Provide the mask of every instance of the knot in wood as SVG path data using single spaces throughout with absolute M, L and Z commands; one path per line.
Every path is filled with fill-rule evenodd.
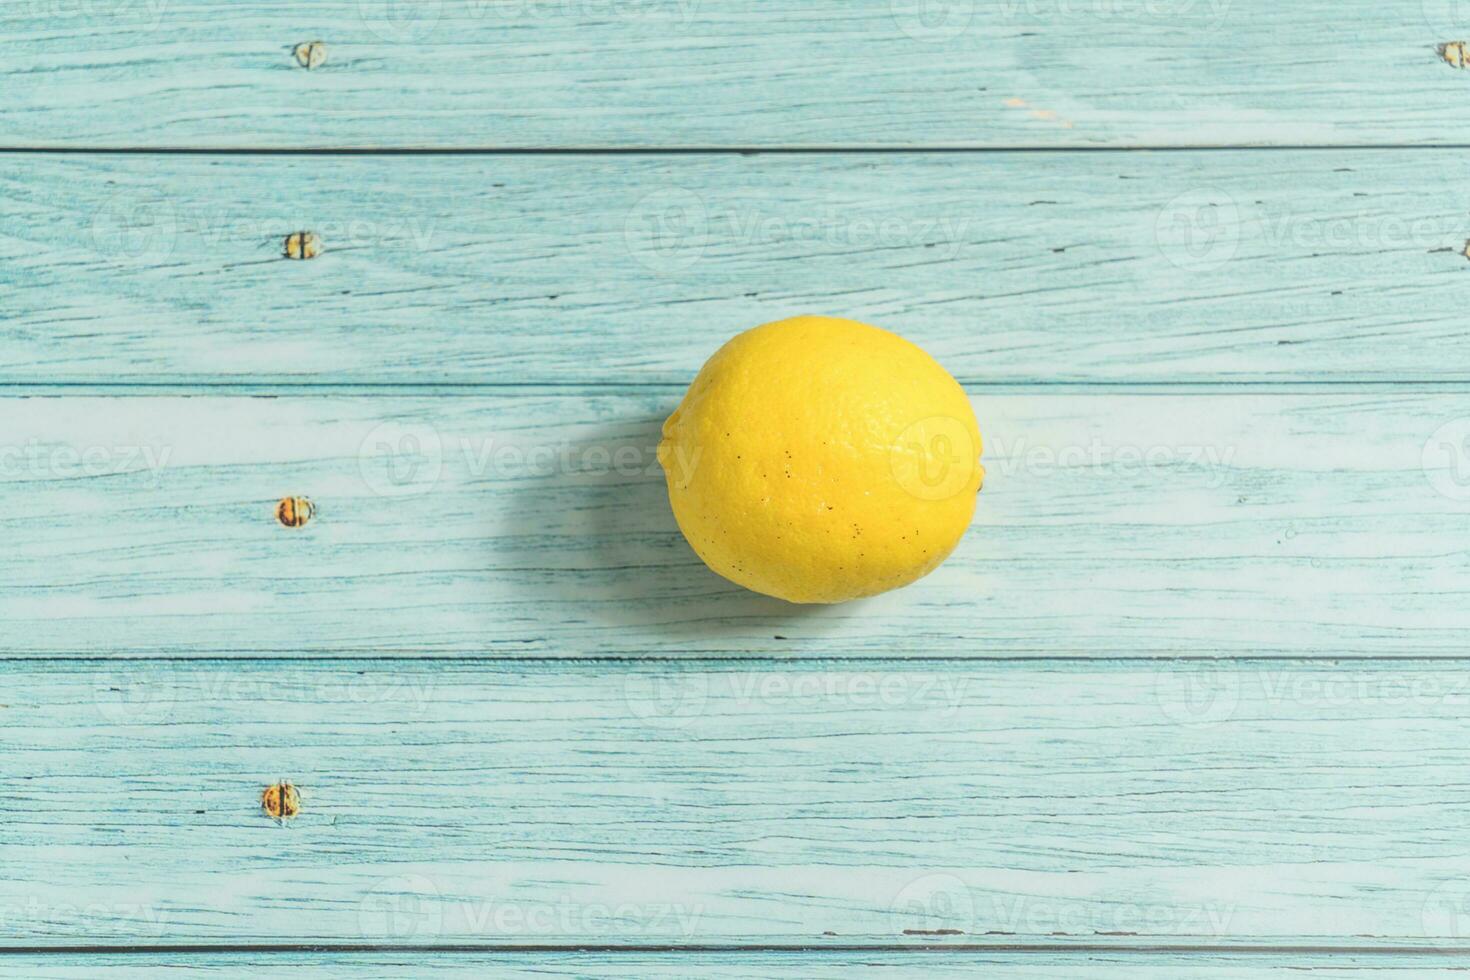
M 298 791 L 290 781 L 282 780 L 264 789 L 261 797 L 262 807 L 269 816 L 279 821 L 293 818 L 300 813 L 300 796 Z
M 327 52 L 325 44 L 318 40 L 299 43 L 293 50 L 294 58 L 300 67 L 310 70 L 317 68 L 325 62 L 327 57 Z
M 282 525 L 291 528 L 300 528 L 305 526 L 315 513 L 315 505 L 307 497 L 291 496 L 281 499 L 277 504 L 275 513 L 278 520 Z
M 313 259 L 320 254 L 322 246 L 321 239 L 316 233 L 307 231 L 300 231 L 288 235 L 284 243 L 284 253 L 287 258 L 298 260 Z

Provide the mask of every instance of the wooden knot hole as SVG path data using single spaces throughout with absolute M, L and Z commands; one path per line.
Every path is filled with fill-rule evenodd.
M 305 526 L 315 514 L 315 506 L 309 498 L 297 496 L 290 496 L 282 499 L 278 502 L 275 512 L 278 521 L 283 525 L 289 528 L 300 528 Z
M 308 231 L 298 231 L 287 236 L 284 243 L 284 253 L 287 258 L 295 260 L 304 260 L 313 259 L 321 253 L 322 247 L 321 239 L 316 233 Z
M 292 50 L 296 62 L 300 67 L 310 70 L 320 67 L 327 60 L 327 50 L 325 44 L 318 40 L 301 42 Z
M 285 779 L 264 789 L 261 799 L 262 809 L 272 818 L 280 822 L 299 815 L 301 802 L 299 792 L 293 784 Z

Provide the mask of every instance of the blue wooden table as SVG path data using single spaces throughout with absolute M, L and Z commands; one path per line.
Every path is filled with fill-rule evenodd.
M 80 977 L 913 977 L 1089 978 L 1459 976 L 1470 964 L 1470 170 L 1470 7 L 1444 0 L 1349 5 L 1259 0 L 790 0 L 776 8 L 733 0 L 42 0 L 0 9 L 0 977 Z M 848 606 L 800 609 L 738 589 L 703 568 L 674 525 L 653 451 L 660 425 L 707 354 L 741 328 L 806 311 L 875 321 L 929 348 L 970 390 L 986 441 L 987 482 L 972 530 L 948 564 L 912 588 Z M 277 502 L 302 496 L 315 508 L 303 528 L 282 527 Z M 290 782 L 298 812 L 272 819 L 261 794 Z

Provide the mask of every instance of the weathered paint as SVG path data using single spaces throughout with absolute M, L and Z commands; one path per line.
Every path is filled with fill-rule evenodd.
M 678 389 L 540 390 L 404 395 L 379 392 L 244 398 L 206 389 L 196 396 L 0 398 L 6 512 L 0 516 L 0 649 L 11 654 L 369 653 L 558 656 L 720 653 L 764 655 L 899 656 L 1462 655 L 1470 636 L 1462 448 L 1470 417 L 1470 394 L 1347 391 L 1338 386 L 1303 393 L 977 391 L 973 400 L 986 442 L 987 477 L 972 529 L 944 566 L 909 588 L 857 603 L 801 608 L 739 589 L 705 569 L 675 526 L 655 452 L 660 423 L 680 398 Z M 304 528 L 286 531 L 271 515 L 283 491 L 311 498 L 317 514 Z
M 1466 200 L 1459 149 L 1466 116 L 1463 14 L 1450 3 L 1009 3 L 801 0 L 768 10 L 729 0 L 634 5 L 128 0 L 107 4 L 19 3 L 0 10 L 0 147 L 266 148 L 759 147 L 828 153 L 439 156 L 0 155 L 0 559 L 0 974 L 33 976 L 849 976 L 1163 977 L 1438 976 L 1459 968 L 1470 893 L 1463 796 L 1470 390 L 1465 371 Z M 975 393 L 991 470 L 974 531 L 948 565 L 913 589 L 856 607 L 798 611 L 735 589 L 704 571 L 672 526 L 651 457 L 656 426 L 705 355 L 735 329 L 801 310 L 844 313 L 899 329 L 935 352 Z M 310 525 L 285 533 L 271 508 L 300 492 L 323 504 Z M 286 779 L 301 788 L 296 818 L 271 821 L 262 788 Z M 1203 153 L 1053 152 L 1049 150 L 1216 145 Z
M 7 665 L 1 756 L 4 945 L 316 942 L 573 946 L 1060 944 L 1461 948 L 1470 874 L 1463 832 L 1464 709 L 1470 681 L 1458 663 L 911 662 L 660 663 L 368 661 L 73 661 Z M 303 812 L 283 827 L 260 811 L 260 786 L 284 774 L 301 788 Z
M 733 0 L 531 2 L 527 0 L 313 0 L 120 0 L 106 4 L 9 2 L 0 16 L 0 144 L 25 146 L 436 147 L 788 145 L 1072 146 L 1463 143 L 1470 110 L 1465 78 L 1439 56 L 1437 46 L 1470 37 L 1470 14 L 1451 0 L 1387 0 L 1348 8 L 1326 0 L 1108 0 L 790 0 L 775 7 Z M 308 75 L 291 53 L 303 39 L 321 39 L 332 57 Z
M 1221 153 L 409 157 L 0 156 L 0 383 L 79 383 L 688 383 L 707 355 L 738 330 L 800 312 L 839 314 L 876 323 L 916 340 L 966 383 L 1467 381 L 1469 265 L 1460 251 L 1470 233 L 1470 196 L 1460 152 L 1245 152 Z M 321 234 L 321 257 L 299 264 L 281 258 L 285 236 L 306 227 Z

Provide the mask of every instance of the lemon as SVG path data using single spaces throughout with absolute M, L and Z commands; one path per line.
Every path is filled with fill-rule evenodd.
M 911 583 L 936 568 L 957 545 L 970 522 L 982 481 L 981 440 L 974 413 L 961 386 L 925 351 L 891 332 L 854 321 L 824 316 L 802 316 L 758 326 L 731 339 L 709 359 L 664 427 L 658 452 L 677 524 L 697 554 L 713 571 L 751 590 L 799 603 L 833 603 L 875 594 Z

